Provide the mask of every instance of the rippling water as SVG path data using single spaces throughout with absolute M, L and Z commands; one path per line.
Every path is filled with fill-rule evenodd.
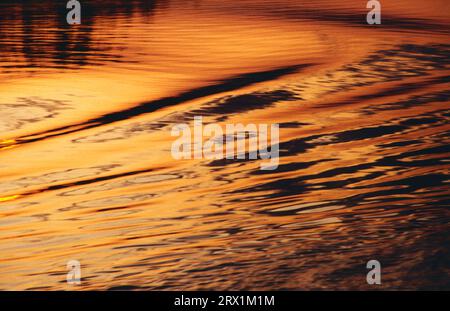
M 365 1 L 200 0 L 196 1 L 82 1 L 82 26 L 68 26 L 64 1 L 1 1 L 0 13 L 0 289 L 74 289 L 66 283 L 66 263 L 73 258 L 82 262 L 82 289 L 236 289 L 373 289 L 366 282 L 366 262 L 374 258 L 382 263 L 382 285 L 383 289 L 450 289 L 449 247 L 450 243 L 449 183 L 450 7 L 449 1 L 382 1 L 382 25 L 367 26 Z M 206 123 L 280 123 L 280 167 L 274 171 L 260 171 L 258 160 L 172 160 L 170 150 L 173 140 L 170 129 L 177 123 L 191 123 L 194 116 L 203 116 Z

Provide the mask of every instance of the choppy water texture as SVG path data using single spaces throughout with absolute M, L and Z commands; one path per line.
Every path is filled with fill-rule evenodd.
M 171 289 L 175 290 L 218 289 L 449 289 L 449 189 L 450 1 L 382 1 L 382 26 L 367 26 L 365 1 L 310 0 L 168 1 L 83 1 L 82 26 L 67 26 L 65 1 L 1 1 L 0 14 L 0 289 Z M 280 167 L 274 171 L 260 171 L 260 161 L 173 160 L 170 154 L 172 125 L 192 122 L 194 116 L 204 116 L 204 123 L 280 123 Z M 366 284 L 366 263 L 373 258 L 382 263 L 382 285 L 375 287 Z M 76 287 L 66 284 L 66 263 L 72 259 L 81 261 L 82 285 Z

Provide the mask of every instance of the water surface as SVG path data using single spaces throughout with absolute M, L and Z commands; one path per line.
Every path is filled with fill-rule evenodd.
M 81 262 L 82 282 L 78 289 L 262 290 L 275 289 L 374 289 L 366 283 L 366 262 L 374 258 L 382 263 L 382 285 L 383 289 L 449 289 L 449 186 L 450 4 L 446 1 L 382 1 L 382 25 L 367 26 L 365 1 L 213 0 L 181 1 L 86 1 L 82 2 L 82 26 L 67 26 L 65 1 L 1 1 L 0 12 L 0 289 L 75 289 L 66 283 L 66 263 L 73 258 Z M 280 123 L 280 166 L 275 171 L 260 171 L 260 161 L 174 160 L 171 155 L 171 128 L 178 123 L 192 123 L 194 116 L 203 116 L 205 123 Z

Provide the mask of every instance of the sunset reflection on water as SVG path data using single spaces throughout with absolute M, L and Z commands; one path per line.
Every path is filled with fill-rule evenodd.
M 448 1 L 387 1 L 383 4 L 382 25 L 367 26 L 365 1 L 291 1 L 287 0 L 199 1 L 115 1 L 83 1 L 82 25 L 67 26 L 65 4 L 52 1 L 1 1 L 0 11 L 0 289 L 68 289 L 97 290 L 115 289 L 228 290 L 309 289 L 373 289 L 366 282 L 366 262 L 375 258 L 383 264 L 382 289 L 449 289 L 449 116 L 450 26 Z M 177 123 L 192 123 L 194 116 L 203 116 L 204 123 L 280 124 L 280 165 L 276 171 L 261 171 L 259 160 L 173 160 L 171 128 Z M 77 287 L 66 284 L 66 262 L 78 259 L 82 268 L 82 284 Z

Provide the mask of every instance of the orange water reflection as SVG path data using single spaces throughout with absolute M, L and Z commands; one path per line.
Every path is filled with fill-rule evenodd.
M 81 262 L 83 280 L 79 289 L 319 289 L 367 289 L 365 263 L 374 258 L 383 263 L 383 289 L 449 288 L 448 276 L 448 203 L 449 63 L 450 59 L 448 1 L 397 1 L 383 4 L 383 25 L 374 28 L 364 24 L 366 8 L 360 1 L 208 1 L 187 3 L 179 1 L 111 1 L 109 7 L 92 0 L 81 26 L 69 27 L 60 19 L 64 11 L 45 0 L 40 5 L 45 14 L 36 14 L 38 8 L 4 2 L 0 6 L 9 16 L 0 20 L 0 110 L 0 289 L 75 289 L 66 283 L 66 263 L 73 258 Z M 190 123 L 197 114 L 214 123 L 279 123 L 281 128 L 280 165 L 276 171 L 260 171 L 258 161 L 172 160 L 170 150 L 173 139 L 169 131 L 176 123 Z

